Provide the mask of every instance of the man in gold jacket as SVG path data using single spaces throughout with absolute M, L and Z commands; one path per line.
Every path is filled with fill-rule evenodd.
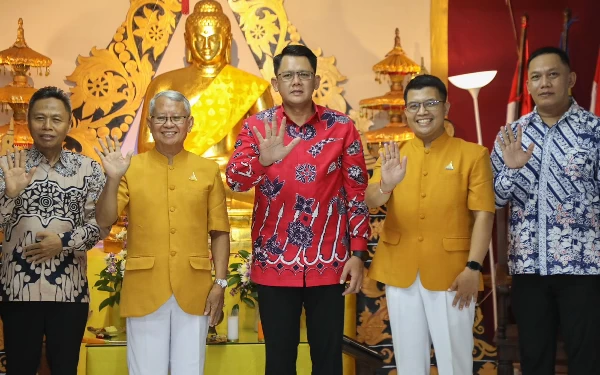
M 488 149 L 447 135 L 444 128 L 444 119 L 449 109 L 446 87 L 439 78 L 423 74 L 410 81 L 405 90 L 406 112 L 408 123 L 416 137 L 402 144 L 400 149 L 397 144 L 386 145 L 380 156 L 367 190 L 366 201 L 370 208 L 386 204 L 387 215 L 374 258 L 369 269 L 369 277 L 385 284 L 396 363 L 399 375 L 424 375 L 430 373 L 430 349 L 433 342 L 440 375 L 459 375 L 472 374 L 473 326 L 476 297 L 482 281 L 480 273 L 491 237 L 495 207 L 491 167 Z
M 222 313 L 229 253 L 229 227 L 224 188 L 217 163 L 186 151 L 183 147 L 186 136 L 191 131 L 194 119 L 190 115 L 190 103 L 180 92 L 164 91 L 157 94 L 150 102 L 147 122 L 155 141 L 155 148 L 132 158 L 130 153 L 123 158 L 118 141 L 107 139 L 102 152 L 98 151 L 107 176 L 107 182 L 96 207 L 96 216 L 100 227 L 110 226 L 125 208 L 128 213 L 128 251 L 120 307 L 122 316 L 127 317 L 128 352 L 128 366 L 130 375 L 180 375 L 203 374 L 206 338 L 209 325 L 216 325 Z M 216 278 L 213 285 L 208 247 L 209 233 Z

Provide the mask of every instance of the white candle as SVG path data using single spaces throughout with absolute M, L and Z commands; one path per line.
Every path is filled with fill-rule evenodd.
M 239 340 L 239 317 L 237 316 L 229 316 L 228 319 L 227 333 L 227 337 L 228 341 L 233 342 L 238 342 Z

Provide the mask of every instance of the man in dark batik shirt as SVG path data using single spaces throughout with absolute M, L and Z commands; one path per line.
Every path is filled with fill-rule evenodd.
M 88 157 L 61 149 L 71 125 L 71 103 L 66 93 L 56 87 L 46 87 L 36 92 L 29 102 L 28 125 L 34 141 L 33 149 L 19 152 L 0 158 L 0 218 L 5 237 L 2 246 L 2 266 L 0 270 L 0 314 L 4 323 L 5 350 L 7 355 L 7 373 L 18 375 L 35 375 L 39 365 L 43 338 L 46 337 L 46 353 L 52 374 L 76 375 L 81 341 L 88 315 L 89 298 L 86 251 L 92 248 L 102 237 L 95 220 L 95 204 L 104 185 L 105 179 L 100 165 Z

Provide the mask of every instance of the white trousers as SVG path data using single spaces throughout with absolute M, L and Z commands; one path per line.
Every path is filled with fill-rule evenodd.
M 439 375 L 472 375 L 473 363 L 473 330 L 475 307 L 473 303 L 462 311 L 452 305 L 456 292 L 438 291 L 429 291 L 422 286 L 419 275 L 416 280 L 409 288 L 400 288 L 386 285 L 386 293 L 394 351 L 398 375 L 430 375 L 430 349 L 433 342 Z
M 179 306 L 174 296 L 171 296 L 169 300 L 156 311 L 146 316 L 140 317 L 127 318 L 127 361 L 130 375 L 167 375 L 170 370 L 170 375 L 203 375 L 206 349 L 206 339 L 208 332 L 208 317 L 187 314 Z

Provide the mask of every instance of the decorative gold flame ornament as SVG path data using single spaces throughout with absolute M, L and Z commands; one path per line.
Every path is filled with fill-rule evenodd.
M 411 131 L 402 121 L 403 111 L 405 104 L 403 83 L 407 75 L 413 76 L 417 74 L 421 71 L 421 67 L 416 63 L 407 57 L 401 46 L 399 32 L 397 27 L 395 33 L 395 41 L 394 48 L 386 55 L 385 59 L 374 65 L 373 70 L 376 75 L 376 81 L 380 83 L 385 80 L 390 86 L 390 91 L 385 95 L 361 100 L 359 103 L 361 110 L 361 115 L 371 118 L 378 112 L 385 111 L 389 113 L 390 123 L 382 128 L 364 133 L 367 141 L 371 145 L 379 145 L 385 142 L 393 141 L 397 142 L 410 139 L 415 136 Z
M 27 127 L 27 106 L 36 89 L 29 85 L 27 76 L 31 75 L 30 68 L 36 68 L 40 77 L 45 67 L 45 76 L 49 75 L 48 67 L 52 64 L 52 60 L 28 47 L 24 36 L 23 19 L 19 18 L 16 42 L 9 48 L 0 52 L 0 65 L 3 65 L 3 70 L 5 75 L 8 66 L 13 76 L 13 82 L 4 87 L 0 88 L 0 102 L 4 111 L 8 112 L 9 107 L 14 111 L 10 124 L 6 124 L 0 127 L 0 138 L 2 139 L 0 152 L 4 153 L 8 150 L 14 151 L 14 147 L 29 148 L 34 143 Z
M 286 46 L 297 44 L 305 45 L 298 30 L 292 23 L 288 16 L 283 4 L 283 0 L 227 0 L 236 18 L 264 79 L 270 81 L 274 76 L 273 57 L 282 51 Z M 318 59 L 316 74 L 321 77 L 320 87 L 314 92 L 313 99 L 318 104 L 347 114 L 349 107 L 343 95 L 343 89 L 339 84 L 347 79 L 337 68 L 334 56 L 324 56 L 321 47 L 313 50 Z M 281 96 L 272 90 L 271 94 L 276 104 L 281 104 Z

